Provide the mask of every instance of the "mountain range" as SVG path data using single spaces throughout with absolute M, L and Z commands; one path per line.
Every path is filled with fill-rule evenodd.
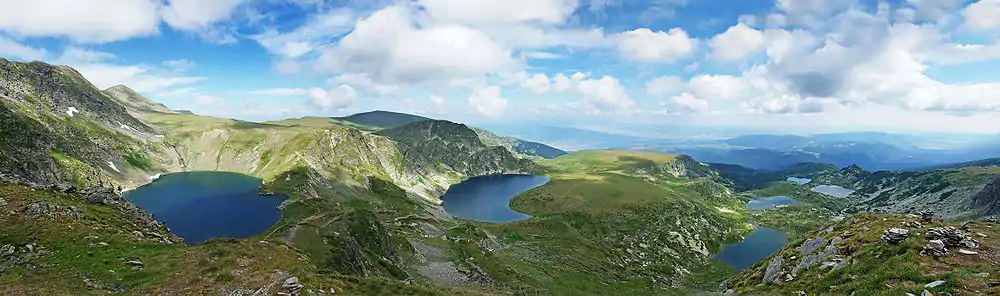
M 976 269 L 961 267 L 963 258 L 913 259 L 923 246 L 914 242 L 886 247 L 876 238 L 907 215 L 933 210 L 935 226 L 997 214 L 1000 173 L 992 160 L 927 168 L 914 173 L 869 169 L 937 164 L 900 156 L 918 149 L 905 140 L 883 142 L 883 134 L 830 135 L 809 137 L 756 136 L 694 141 L 696 145 L 743 147 L 719 153 L 689 147 L 690 154 L 671 154 L 653 140 L 637 146 L 656 149 L 562 151 L 531 135 L 548 127 L 520 130 L 486 129 L 408 114 L 376 111 L 341 117 L 308 117 L 262 122 L 215 118 L 171 109 L 121 85 L 100 91 L 72 68 L 36 62 L 23 63 L 0 60 L 0 180 L 0 294 L 214 294 L 229 295 L 292 294 L 430 294 L 663 295 L 707 293 L 790 294 L 802 289 L 838 295 L 836 285 L 876 294 L 888 282 L 891 293 L 912 291 L 933 272 L 953 283 L 941 287 L 951 294 L 1000 293 L 990 282 L 1000 271 L 991 259 L 1000 244 L 983 238 Z M 215 239 L 190 247 L 120 193 L 149 183 L 158 175 L 190 171 L 228 171 L 262 179 L 261 192 L 287 194 L 278 223 L 250 239 Z M 458 219 L 445 212 L 440 198 L 451 186 L 475 177 L 500 174 L 538 174 L 551 178 L 545 185 L 523 192 L 509 206 L 532 218 L 510 223 L 489 223 Z M 774 227 L 796 237 L 782 250 L 740 273 L 716 258 L 729 244 L 741 241 L 760 226 Z M 838 251 L 839 273 L 823 262 L 805 264 L 800 280 L 765 281 L 770 263 L 785 257 L 776 270 L 791 275 L 790 264 L 803 261 L 793 253 L 819 238 Z M 635 138 L 576 129 L 556 129 L 563 132 L 554 143 L 612 145 Z M 783 194 L 805 203 L 763 213 L 747 210 L 749 200 Z M 789 177 L 811 178 L 810 184 L 839 185 L 857 190 L 846 198 L 837 198 L 810 191 L 810 186 L 783 181 Z M 845 274 L 867 271 L 884 262 L 909 273 Z M 963 283 L 960 277 L 986 272 L 986 279 Z M 974 229 L 993 236 L 986 224 L 973 224 Z M 812 249 L 797 256 L 815 255 Z

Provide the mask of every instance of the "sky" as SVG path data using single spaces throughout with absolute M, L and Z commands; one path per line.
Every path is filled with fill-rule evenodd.
M 1000 132 L 1000 16 L 1000 0 L 635 0 L 31 0 L 0 0 L 0 57 L 23 61 L 37 60 L 73 66 L 100 89 L 123 83 L 155 101 L 201 114 L 258 121 L 307 116 L 339 116 L 378 109 L 419 114 L 473 124 L 509 123 L 606 126 L 637 124 L 667 128 L 685 126 L 737 127 L 769 130 L 858 131 Z

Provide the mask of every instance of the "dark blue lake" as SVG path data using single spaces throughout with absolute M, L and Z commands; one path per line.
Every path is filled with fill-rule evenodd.
M 529 215 L 512 210 L 509 206 L 511 200 L 522 192 L 545 184 L 550 180 L 548 177 L 531 175 L 491 175 L 471 178 L 458 184 L 452 185 L 442 197 L 444 209 L 449 213 L 459 218 L 478 221 L 500 223 L 518 221 L 528 219 Z
M 760 226 L 746 237 L 742 242 L 730 244 L 724 247 L 723 251 L 716 257 L 721 261 L 737 270 L 742 270 L 747 268 L 782 248 L 787 243 L 787 239 L 784 233 L 771 228 Z
M 165 175 L 151 183 L 125 193 L 124 196 L 137 206 L 151 213 L 155 219 L 165 224 L 173 233 L 182 238 L 191 246 L 215 237 L 247 238 L 260 233 L 274 225 L 281 218 L 281 212 L 278 207 L 287 197 L 283 195 L 261 196 L 258 191 L 262 181 L 246 175 L 224 172 L 185 172 Z
M 786 180 L 786 181 L 791 182 L 798 183 L 796 184 L 802 185 L 806 184 L 812 181 L 811 179 L 807 178 L 788 177 Z
M 848 196 L 856 190 L 834 185 L 820 185 L 812 188 L 811 191 L 812 191 L 840 198 L 843 198 Z
M 797 201 L 786 196 L 776 196 L 762 199 L 752 200 L 748 203 L 748 210 L 766 210 L 771 209 L 778 205 L 784 205 L 801 204 L 801 202 Z

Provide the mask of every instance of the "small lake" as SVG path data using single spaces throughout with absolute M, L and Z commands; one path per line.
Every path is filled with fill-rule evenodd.
M 478 221 L 500 223 L 518 221 L 527 219 L 531 216 L 511 209 L 509 205 L 511 200 L 522 192 L 545 184 L 551 179 L 545 176 L 525 175 L 492 175 L 471 178 L 458 184 L 452 185 L 442 197 L 444 209 L 449 213 L 459 218 Z
M 796 184 L 802 185 L 806 184 L 812 181 L 811 179 L 807 178 L 800 178 L 794 177 L 790 177 L 786 179 L 786 181 L 791 182 L 798 183 Z
M 820 185 L 812 188 L 811 191 L 812 191 L 840 198 L 843 198 L 848 196 L 856 190 L 834 185 Z
M 742 242 L 730 244 L 724 247 L 723 251 L 716 257 L 721 261 L 737 270 L 743 270 L 753 265 L 757 262 L 769 256 L 773 253 L 779 250 L 787 243 L 787 239 L 784 233 L 775 229 L 767 227 L 760 226 L 745 238 Z
M 721 261 L 738 271 L 744 270 L 782 248 L 787 243 L 787 239 L 784 233 L 772 228 L 755 225 L 756 229 L 749 234 L 743 241 L 726 245 L 720 254 L 715 257 Z M 751 200 L 746 207 L 750 210 L 769 210 L 774 208 L 779 205 L 790 205 L 803 203 L 786 196 L 776 196 L 762 199 Z
M 185 172 L 165 175 L 148 184 L 131 191 L 126 192 L 124 196 L 137 206 L 151 213 L 155 219 L 163 223 L 176 235 L 182 238 L 192 246 L 216 237 L 247 238 L 263 232 L 275 224 L 281 218 L 281 212 L 278 207 L 287 197 L 283 195 L 262 196 L 258 192 L 262 180 L 241 174 L 224 172 Z
M 784 205 L 801 204 L 801 202 L 797 201 L 786 196 L 775 196 L 767 198 L 754 200 L 750 201 L 747 206 L 749 210 L 766 210 L 774 208 L 779 205 Z

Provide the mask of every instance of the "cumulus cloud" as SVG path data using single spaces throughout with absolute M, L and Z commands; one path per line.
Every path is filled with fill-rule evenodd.
M 709 43 L 713 57 L 719 60 L 726 61 L 739 61 L 760 52 L 764 45 L 764 34 L 761 32 L 742 23 L 739 23 L 731 27 L 724 32 L 717 35 L 710 40 Z
M 306 99 L 306 103 L 311 106 L 323 111 L 337 110 L 342 109 L 352 104 L 356 97 L 357 93 L 353 88 L 347 85 L 341 85 L 341 86 L 325 90 L 321 88 L 311 88 L 305 91 Z
M 626 58 L 638 61 L 647 62 L 668 62 L 673 61 L 688 55 L 695 49 L 695 40 L 689 37 L 687 33 L 682 29 L 678 28 L 673 28 L 666 32 L 660 31 L 655 31 L 645 28 L 642 28 L 617 34 L 618 45 L 619 52 Z
M 682 93 L 682 94 L 672 97 L 668 102 L 661 104 L 667 107 L 667 113 L 700 113 L 708 111 L 709 107 L 709 102 L 703 99 L 696 97 L 690 93 Z
M 70 1 L 54 0 L 16 1 L 4 1 L 0 10 L 0 31 L 5 31 L 15 36 L 36 37 L 65 37 L 80 42 L 93 42 L 98 43 L 122 40 L 138 36 L 147 36 L 157 33 L 159 0 L 82 0 Z
M 365 74 L 344 74 L 328 79 L 328 84 L 342 84 L 349 85 L 360 91 L 379 96 L 392 96 L 397 94 L 401 91 L 401 87 L 397 85 L 379 83 L 373 80 Z
M 412 17 L 410 9 L 400 6 L 392 6 L 373 13 L 368 17 L 357 22 L 353 31 L 323 53 L 319 60 L 319 67 L 324 70 L 341 73 L 352 73 L 365 74 L 375 80 L 392 83 L 415 83 L 438 80 L 443 81 L 484 75 L 517 67 L 521 64 L 511 57 L 511 51 L 480 31 L 462 25 L 452 24 L 417 26 Z
M 198 30 L 206 28 L 215 23 L 229 18 L 233 10 L 245 0 L 213 0 L 209 1 L 201 0 L 171 0 L 161 10 L 163 20 L 172 27 L 183 30 Z
M 976 30 L 991 30 L 1000 28 L 1000 18 L 996 17 L 1000 14 L 1000 1 L 996 0 L 980 0 L 965 7 L 964 11 L 965 23 L 969 28 Z
M 488 87 L 480 88 L 472 93 L 468 99 L 468 104 L 475 109 L 479 113 L 491 117 L 499 117 L 505 112 L 507 105 L 507 99 L 503 98 L 500 86 L 490 86 Z

